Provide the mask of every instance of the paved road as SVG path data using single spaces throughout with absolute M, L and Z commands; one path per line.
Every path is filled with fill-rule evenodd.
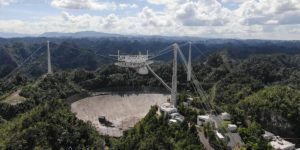
M 198 128 L 197 132 L 198 130 L 198 134 L 200 141 L 204 146 L 206 150 L 215 150 L 210 146 L 209 142 L 205 136 L 203 132 L 201 132 Z

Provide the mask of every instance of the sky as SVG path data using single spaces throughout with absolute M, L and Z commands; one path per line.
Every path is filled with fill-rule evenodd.
M 10 32 L 28 34 L 41 34 L 45 32 L 67 32 L 92 31 L 122 34 L 176 36 L 189 36 L 213 38 L 261 39 L 300 40 L 300 0 L 0 0 L 0 32 Z

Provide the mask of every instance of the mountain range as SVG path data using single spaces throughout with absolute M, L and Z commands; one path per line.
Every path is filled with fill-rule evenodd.
M 205 41 L 209 40 L 209 42 L 221 42 L 221 43 L 234 40 L 236 39 L 218 38 L 209 38 L 190 36 L 172 36 L 152 35 L 143 35 L 135 34 L 129 35 L 131 34 L 120 34 L 110 33 L 91 31 L 81 31 L 79 32 L 68 33 L 66 32 L 47 32 L 40 34 L 26 34 L 10 32 L 0 32 L 0 38 L 18 38 L 31 37 L 35 38 L 39 37 L 48 38 L 75 38 L 73 39 L 80 38 L 121 38 L 119 37 L 128 38 L 140 38 L 145 39 L 143 38 L 150 39 L 159 39 L 174 40 L 183 41 L 181 40 L 188 41 L 197 41 L 202 40 L 200 41 Z M 277 40 L 269 40 L 249 39 L 239 39 L 237 40 L 258 41 L 279 41 Z
M 120 37 L 124 35 L 114 34 L 106 33 L 90 31 L 83 31 L 81 32 L 68 33 L 58 32 L 46 32 L 42 34 L 24 34 L 9 32 L 0 32 L 0 37 L 3 38 L 14 38 L 31 37 L 45 37 L 52 38 L 56 37 L 56 38 L 60 37 L 65 38 L 65 37 L 78 38 L 85 38 L 89 37 L 92 38 L 109 37 Z

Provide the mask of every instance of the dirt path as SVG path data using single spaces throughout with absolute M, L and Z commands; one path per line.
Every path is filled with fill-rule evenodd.
M 132 127 L 146 115 L 151 107 L 151 106 L 155 105 L 159 105 L 167 100 L 171 96 L 162 94 L 133 94 L 129 95 L 102 95 L 93 97 L 89 97 L 75 102 L 71 104 L 71 108 L 72 112 L 76 113 L 76 116 L 80 119 L 86 121 L 90 121 L 97 129 L 101 134 L 118 137 L 123 135 L 123 131 L 128 129 Z M 98 118 L 103 115 L 108 121 L 113 123 L 114 127 L 107 127 L 99 123 Z

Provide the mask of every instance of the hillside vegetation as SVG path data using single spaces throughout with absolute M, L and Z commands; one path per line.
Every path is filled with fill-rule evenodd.
M 298 90 L 288 86 L 272 86 L 259 91 L 258 92 L 247 97 L 243 100 L 238 103 L 239 107 L 245 111 L 249 115 L 250 115 L 263 124 L 266 129 L 275 130 L 280 133 L 285 135 L 287 137 L 294 135 L 299 135 L 300 133 L 299 127 L 300 123 L 300 90 Z
M 145 55 L 148 49 L 150 55 L 154 56 L 162 50 L 175 42 L 186 45 L 181 47 L 184 53 L 187 54 L 188 46 L 184 40 L 173 40 L 162 38 L 132 38 L 120 37 L 118 38 L 82 38 L 78 39 L 56 38 L 52 38 L 48 39 L 44 38 L 24 38 L 0 39 L 0 78 L 5 76 L 11 71 L 22 64 L 35 50 L 42 48 L 37 52 L 36 52 L 18 72 L 33 77 L 37 77 L 47 72 L 46 47 L 46 39 L 51 41 L 50 47 L 52 51 L 52 59 L 54 70 L 58 71 L 79 68 L 89 70 L 95 70 L 103 65 L 112 63 L 112 60 L 108 56 L 111 54 L 116 54 L 119 49 L 121 54 L 137 54 L 140 52 Z M 207 55 L 223 49 L 227 49 L 230 50 L 231 56 L 235 58 L 246 58 L 253 54 L 266 54 L 275 53 L 298 54 L 300 53 L 300 41 L 274 41 L 252 40 L 212 40 L 201 40 L 193 42 L 193 49 L 192 53 L 193 59 L 198 59 L 206 57 Z M 162 60 L 166 61 L 171 59 L 173 55 L 164 55 L 157 58 L 157 60 Z
M 196 128 L 192 125 L 189 129 L 187 122 L 181 124 L 177 124 L 169 126 L 166 120 L 163 119 L 163 116 L 157 116 L 158 107 L 152 107 L 147 116 L 134 127 L 134 129 L 127 131 L 125 135 L 118 140 L 112 142 L 112 149 L 121 150 L 127 150 L 131 149 L 146 150 L 152 149 L 167 150 L 172 150 L 170 149 L 179 150 L 185 149 L 188 150 L 204 150 L 204 149 L 198 138 Z
M 68 109 L 61 101 L 53 100 L 37 106 L 33 109 L 28 112 L 23 114 L 8 122 L 4 123 L 0 125 L 0 149 L 26 150 L 37 149 L 83 149 L 87 148 L 98 149 L 104 149 L 104 141 L 100 137 L 95 129 L 91 125 L 77 119 Z

